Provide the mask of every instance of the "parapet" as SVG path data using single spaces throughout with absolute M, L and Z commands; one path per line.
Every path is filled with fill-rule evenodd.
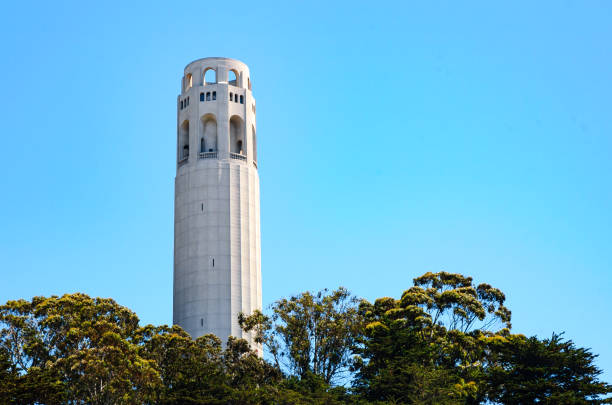
M 240 61 L 235 59 L 220 57 L 208 57 L 206 58 L 198 59 L 188 64 L 185 68 L 181 87 L 182 93 L 195 86 L 204 86 L 208 84 L 222 83 L 226 83 L 233 86 L 250 90 L 252 89 L 252 84 L 250 78 L 250 73 L 247 65 Z

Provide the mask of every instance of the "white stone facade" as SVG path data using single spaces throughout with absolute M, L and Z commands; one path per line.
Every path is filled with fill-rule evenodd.
M 249 314 L 262 307 L 260 257 L 260 207 L 256 141 L 255 102 L 251 92 L 251 82 L 248 67 L 240 61 L 224 58 L 203 58 L 186 65 L 182 82 L 182 90 L 177 101 L 177 172 L 175 182 L 174 296 L 173 322 L 183 328 L 194 338 L 209 333 L 215 334 L 225 343 L 229 335 L 251 340 L 251 336 L 241 331 L 237 321 L 240 311 Z

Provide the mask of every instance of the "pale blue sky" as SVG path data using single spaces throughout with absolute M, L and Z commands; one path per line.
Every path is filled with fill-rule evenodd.
M 0 300 L 79 291 L 112 298 L 136 311 L 144 323 L 170 323 L 172 310 L 173 180 L 175 173 L 176 99 L 184 66 L 194 59 L 209 56 L 236 57 L 249 65 L 257 104 L 261 195 L 263 304 L 306 289 L 343 286 L 370 300 L 383 296 L 399 297 L 415 277 L 427 271 L 461 272 L 503 289 L 513 314 L 514 331 L 546 338 L 555 330 L 598 353 L 608 381 L 612 379 L 611 311 L 612 263 L 612 3 L 606 1 L 476 2 L 232 2 L 83 2 L 4 2 L 0 7 L 0 171 L 0 270 Z

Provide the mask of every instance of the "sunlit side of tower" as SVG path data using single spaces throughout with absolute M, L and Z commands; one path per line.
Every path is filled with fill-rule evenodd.
M 225 342 L 230 335 L 251 340 L 251 336 L 242 332 L 237 321 L 239 312 L 251 313 L 256 309 L 261 309 L 260 230 L 260 208 L 256 137 L 255 100 L 252 95 L 249 68 L 243 63 L 234 59 L 212 57 L 197 60 L 185 66 L 181 92 L 177 100 L 177 169 L 175 181 L 174 284 L 173 322 L 182 327 L 194 338 L 209 333 L 215 334 Z

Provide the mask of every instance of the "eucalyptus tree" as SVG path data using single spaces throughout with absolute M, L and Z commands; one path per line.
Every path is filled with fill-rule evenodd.
M 322 378 L 326 384 L 339 383 L 348 377 L 353 361 L 353 348 L 362 330 L 362 318 L 358 310 L 359 300 L 344 288 L 341 287 L 331 292 L 325 289 L 317 293 L 305 292 L 295 296 L 278 300 L 271 307 L 272 315 L 268 316 L 258 311 L 248 316 L 240 313 L 239 322 L 245 331 L 255 331 L 256 341 L 266 346 L 276 366 L 301 378 L 305 378 L 311 373 Z
M 138 328 L 138 318 L 132 311 L 119 305 L 113 299 L 93 298 L 79 293 L 48 297 L 34 297 L 31 301 L 23 300 L 10 301 L 0 307 L 0 349 L 5 352 L 19 375 L 19 381 L 16 403 L 48 403 L 139 404 L 147 400 L 152 388 L 160 382 L 153 363 L 139 355 L 137 346 L 133 340 L 133 334 Z
M 486 284 L 474 285 L 471 277 L 444 272 L 425 274 L 413 280 L 413 286 L 406 290 L 399 299 L 387 297 L 377 299 L 374 303 L 362 301 L 359 310 L 366 323 L 363 334 L 355 350 L 359 355 L 354 368 L 357 373 L 355 383 L 356 389 L 368 397 L 407 401 L 411 403 L 478 403 L 484 394 L 482 387 L 483 366 L 487 355 L 484 341 L 492 336 L 509 335 L 511 312 L 504 306 L 505 295 L 498 289 Z

